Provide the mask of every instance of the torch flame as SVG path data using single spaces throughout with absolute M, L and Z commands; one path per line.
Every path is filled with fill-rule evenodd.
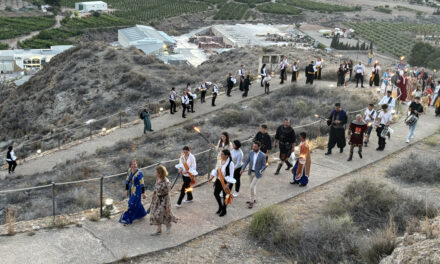
M 315 118 L 319 118 L 319 115 L 317 114 L 314 115 Z
M 405 56 L 401 56 L 400 59 L 403 60 L 405 59 Z
M 190 187 L 185 189 L 185 193 L 191 192 L 194 190 L 192 189 L 194 188 Z
M 375 62 L 377 65 L 378 61 L 378 60 L 376 60 Z
M 198 133 L 201 133 L 200 129 L 196 126 L 194 126 L 194 130 Z
M 370 127 L 371 126 L 371 122 L 368 122 L 367 126 Z

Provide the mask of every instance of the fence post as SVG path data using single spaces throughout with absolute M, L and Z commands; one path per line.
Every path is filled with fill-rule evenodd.
M 100 183 L 100 215 L 101 219 L 103 215 L 103 186 L 104 178 L 105 177 L 101 176 Z
M 119 118 L 120 128 L 122 128 L 122 112 L 119 113 Z
M 53 220 L 55 221 L 56 210 L 55 205 L 56 207 L 55 202 L 55 184 L 56 186 L 55 182 L 52 182 L 52 197 L 53 213 Z
M 89 125 L 89 131 L 90 139 L 92 139 L 92 123 L 93 123 L 92 121 Z
M 210 178 L 211 166 L 211 157 L 212 149 L 209 149 L 208 156 L 208 174 L 207 172 L 208 176 L 208 180 Z
M 61 146 L 60 142 L 60 138 L 58 136 L 58 150 L 60 150 L 60 146 Z

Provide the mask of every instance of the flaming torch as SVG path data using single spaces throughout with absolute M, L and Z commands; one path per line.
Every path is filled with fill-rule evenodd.
M 197 132 L 195 133 L 198 133 L 209 145 L 210 143 L 206 136 L 202 134 L 200 128 L 196 126 L 195 125 L 193 129 Z

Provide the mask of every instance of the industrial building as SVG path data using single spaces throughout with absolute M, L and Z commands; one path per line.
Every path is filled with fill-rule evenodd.
M 79 2 L 75 3 L 75 10 L 80 11 L 78 12 L 84 13 L 96 11 L 106 11 L 107 9 L 107 3 L 106 3 L 102 1 L 90 1 L 88 2 Z
M 136 27 L 132 27 L 118 30 L 118 42 L 111 44 L 115 46 L 119 46 L 128 47 L 133 46 L 142 51 L 147 55 L 156 55 L 160 59 L 166 63 L 177 64 L 186 63 L 186 59 L 179 54 L 175 54 L 174 50 L 176 45 L 176 40 L 175 40 L 164 32 L 156 30 L 155 28 L 149 26 L 139 25 L 134 26 Z
M 17 72 L 24 71 L 34 72 L 39 70 L 55 56 L 64 51 L 74 46 L 71 45 L 61 45 L 57 46 L 53 46 L 49 49 L 26 49 L 4 50 L 0 50 L 0 72 L 5 73 Z

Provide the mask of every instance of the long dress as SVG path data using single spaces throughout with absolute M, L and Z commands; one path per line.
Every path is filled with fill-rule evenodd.
M 130 196 L 128 202 L 128 206 L 125 212 L 121 216 L 119 222 L 125 224 L 131 224 L 134 220 L 142 218 L 147 214 L 143 206 L 142 201 L 142 190 L 144 187 L 144 180 L 142 172 L 139 170 L 133 173 L 130 168 L 127 173 L 126 184 L 128 184 L 128 189 Z
M 404 76 L 400 76 L 399 79 L 398 87 L 399 87 L 401 93 L 400 97 L 400 101 L 405 102 L 407 99 L 408 92 L 407 91 L 408 78 L 407 78 Z
M 300 156 L 296 162 L 292 170 L 293 174 L 293 181 L 294 183 L 298 183 L 304 186 L 308 184 L 308 179 L 310 175 L 311 162 L 311 158 L 309 146 L 305 141 L 300 143 Z
M 414 77 L 408 79 L 407 90 L 407 99 L 411 101 L 413 100 L 413 93 L 416 89 L 417 85 L 417 79 Z
M 177 222 L 177 218 L 172 214 L 171 210 L 171 206 L 169 194 L 171 188 L 169 180 L 167 178 L 159 182 L 156 182 L 155 186 L 155 190 L 153 194 L 150 210 L 151 214 L 150 217 L 150 225 L 162 225 L 160 224 L 168 225 L 172 222 Z
M 151 125 L 150 114 L 149 112 L 142 111 L 144 112 L 142 112 L 144 124 L 144 131 L 152 131 Z

